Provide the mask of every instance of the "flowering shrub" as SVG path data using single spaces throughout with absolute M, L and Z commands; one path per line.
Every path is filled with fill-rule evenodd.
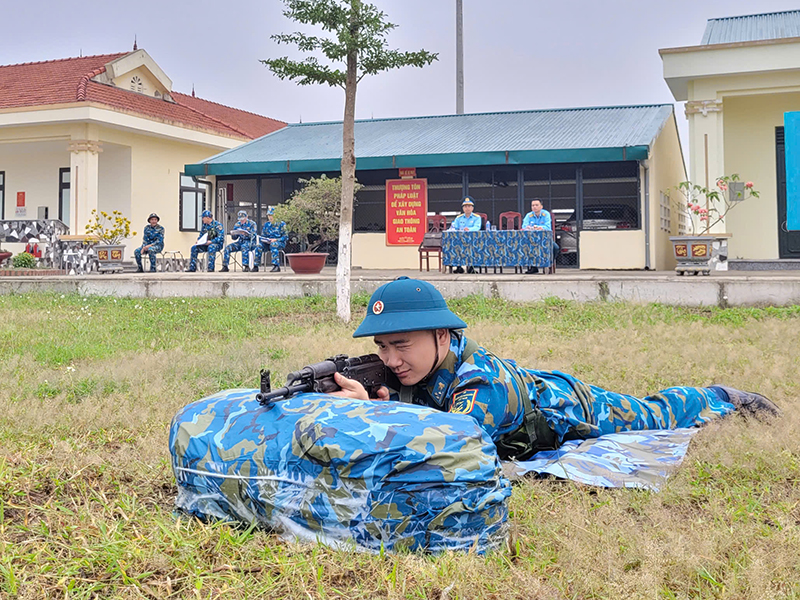
M 753 182 L 742 182 L 737 174 L 720 177 L 716 183 L 716 187 L 710 189 L 687 181 L 682 182 L 675 188 L 684 198 L 685 202 L 681 204 L 681 208 L 689 217 L 692 227 L 692 235 L 703 235 L 708 233 L 714 225 L 722 221 L 731 209 L 739 203 L 752 197 L 759 198 L 759 192 L 755 190 Z
M 23 252 L 16 255 L 12 258 L 12 266 L 15 268 L 19 268 L 32 269 L 36 267 L 36 259 L 31 253 Z
M 130 220 L 122 216 L 122 212 L 114 210 L 110 215 L 103 211 L 92 210 L 92 217 L 89 222 L 85 227 L 86 233 L 98 237 L 104 244 L 111 245 L 119 244 L 124 239 L 138 234 L 135 231 L 131 233 L 130 228 Z

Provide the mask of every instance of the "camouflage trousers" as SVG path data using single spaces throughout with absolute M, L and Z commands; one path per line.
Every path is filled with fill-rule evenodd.
M 249 266 L 249 256 L 251 248 L 249 240 L 238 240 L 233 242 L 225 247 L 223 255 L 223 266 L 229 266 L 230 256 L 232 252 L 241 252 L 242 256 L 242 264 L 245 266 Z
M 150 264 L 150 272 L 156 272 L 156 258 L 157 253 L 161 252 L 164 246 L 151 246 L 145 253 L 149 256 Z M 134 255 L 138 268 L 142 269 L 142 251 L 144 244 L 134 250 Z
M 198 253 L 203 252 L 208 252 L 208 270 L 213 272 L 215 265 L 216 253 L 222 249 L 222 242 L 218 243 L 214 243 L 202 246 L 194 245 L 191 249 L 189 271 L 196 271 L 197 267 L 197 261 Z
M 545 416 L 548 425 L 557 433 L 559 443 L 569 439 L 595 438 L 607 434 L 625 431 L 684 428 L 698 426 L 732 413 L 736 409 L 721 394 L 710 388 L 672 387 L 643 398 L 608 391 L 596 386 L 586 384 L 572 376 L 558 371 L 530 371 L 537 380 L 538 406 Z
M 269 247 L 271 255 L 271 264 L 275 266 L 279 266 L 279 252 L 284 246 L 284 244 L 278 241 L 269 243 Z M 260 266 L 263 252 L 266 250 L 266 244 L 256 244 L 255 248 L 253 249 L 255 254 L 254 263 L 255 266 Z

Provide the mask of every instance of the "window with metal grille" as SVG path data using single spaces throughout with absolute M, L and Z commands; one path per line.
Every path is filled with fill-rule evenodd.
M 670 197 L 662 191 L 660 193 L 660 229 L 667 233 L 671 233 L 671 214 Z
M 206 205 L 206 197 L 210 193 L 211 183 L 180 173 L 179 202 L 179 227 L 180 231 L 199 231 L 202 226 L 202 213 L 205 209 Z

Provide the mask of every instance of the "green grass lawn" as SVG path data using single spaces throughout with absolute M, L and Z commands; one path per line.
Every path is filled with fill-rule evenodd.
M 601 303 L 583 304 L 555 301 L 521 305 L 474 297 L 450 304 L 470 325 L 469 335 L 498 354 L 538 369 L 560 369 L 607 389 L 641 395 L 669 386 L 723 384 L 764 392 L 782 406 L 786 418 L 770 426 L 737 417 L 710 425 L 694 438 L 684 465 L 661 493 L 590 488 L 566 482 L 531 480 L 515 487 L 511 500 L 512 550 L 484 557 L 460 554 L 379 556 L 288 544 L 265 532 L 175 518 L 172 511 L 176 491 L 169 461 L 167 427 L 178 408 L 204 395 L 231 387 L 257 387 L 259 368 L 268 364 L 277 383 L 287 372 L 335 353 L 362 354 L 371 351 L 371 341 L 351 339 L 352 327 L 337 323 L 333 299 L 119 299 L 52 295 L 0 296 L 0 597 L 5 598 L 497 598 L 800 598 L 800 419 L 797 414 L 800 379 L 800 307 L 765 309 L 693 309 Z M 354 299 L 354 321 L 363 317 L 367 298 Z

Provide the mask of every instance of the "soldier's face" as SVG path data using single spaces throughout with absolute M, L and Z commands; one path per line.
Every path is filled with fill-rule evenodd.
M 210 224 L 212 220 L 211 217 L 202 217 L 202 222 L 205 224 Z
M 473 212 L 474 208 L 474 206 L 467 204 L 462 206 L 463 211 L 465 215 L 469 217 Z
M 534 214 L 539 215 L 543 207 L 541 202 L 534 200 L 531 204 L 531 208 L 534 213 Z
M 150 219 L 149 220 L 149 224 L 152 226 L 156 226 L 157 222 L 158 224 L 158 219 L 154 217 Z
M 395 374 L 403 385 L 410 386 L 417 384 L 430 372 L 436 357 L 436 349 L 441 337 L 438 329 L 436 337 L 431 330 L 379 335 L 374 337 L 379 357 Z M 444 359 L 444 353 L 440 351 L 440 361 Z

